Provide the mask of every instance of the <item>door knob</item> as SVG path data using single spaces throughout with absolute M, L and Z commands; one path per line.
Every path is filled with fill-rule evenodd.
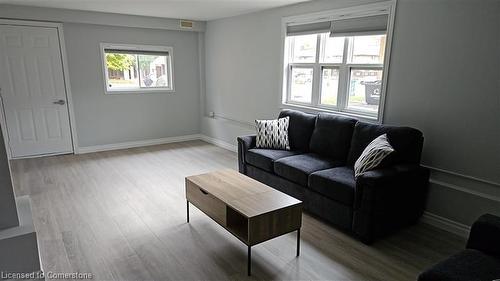
M 65 105 L 63 104 L 65 104 L 65 100 L 61 99 L 60 100 L 54 101 L 53 104 Z

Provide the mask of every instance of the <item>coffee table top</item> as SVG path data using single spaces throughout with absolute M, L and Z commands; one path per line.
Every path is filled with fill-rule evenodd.
M 283 208 L 303 203 L 302 202 L 284 193 L 274 189 L 234 170 L 227 169 L 186 177 L 186 181 L 189 181 L 205 191 L 211 194 L 228 205 L 232 208 L 248 218 L 256 216 Z

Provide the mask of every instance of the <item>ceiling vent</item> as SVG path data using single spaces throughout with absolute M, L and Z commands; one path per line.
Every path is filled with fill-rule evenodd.
M 194 23 L 193 21 L 187 20 L 180 20 L 180 28 L 187 29 L 193 29 Z

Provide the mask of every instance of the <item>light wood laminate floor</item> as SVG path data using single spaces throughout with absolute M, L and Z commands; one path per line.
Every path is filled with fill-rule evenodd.
M 252 277 L 246 277 L 246 247 L 229 233 L 195 208 L 191 208 L 191 223 L 187 225 L 184 186 L 184 176 L 225 168 L 237 168 L 237 154 L 200 141 L 194 141 L 148 147 L 88 154 L 47 157 L 11 161 L 16 196 L 30 195 L 44 271 L 69 272 L 92 272 L 95 280 L 208 280 L 248 279 L 285 280 L 414 280 L 420 271 L 463 247 L 464 239 L 423 224 L 406 229 L 369 247 L 315 218 L 304 213 L 302 230 L 301 257 L 295 258 L 296 233 L 288 234 L 254 247 Z

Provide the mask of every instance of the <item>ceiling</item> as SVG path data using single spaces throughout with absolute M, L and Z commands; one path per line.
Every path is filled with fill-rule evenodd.
M 238 15 L 266 9 L 288 5 L 301 2 L 306 2 L 311 0 L 0 0 L 0 4 L 8 4 L 68 9 L 93 11 L 159 17 L 198 20 L 210 20 Z

